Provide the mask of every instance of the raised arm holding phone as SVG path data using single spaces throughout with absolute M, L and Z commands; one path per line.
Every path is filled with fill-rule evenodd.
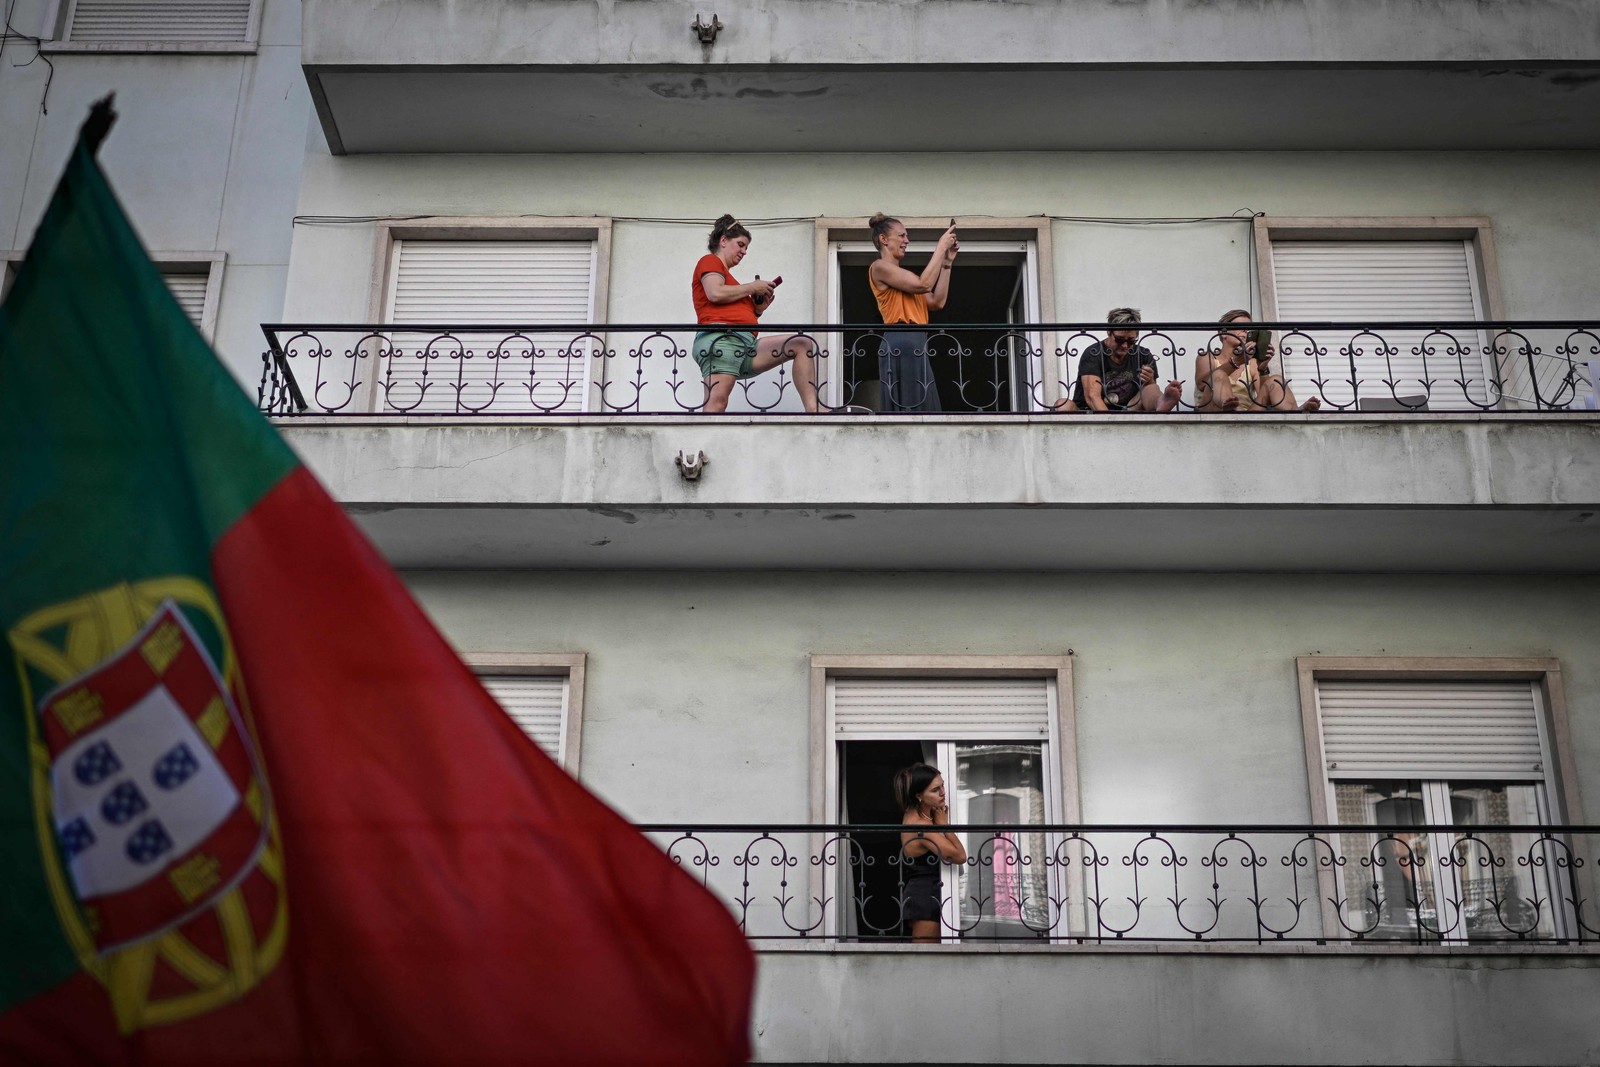
M 886 329 L 879 350 L 879 368 L 882 387 L 881 410 L 888 412 L 938 412 L 942 410 L 929 358 L 927 331 L 895 328 L 928 324 L 929 312 L 943 308 L 948 298 L 951 275 L 959 247 L 954 218 L 937 242 L 927 264 L 919 274 L 901 266 L 910 244 L 907 230 L 899 220 L 879 213 L 868 222 L 879 257 L 869 266 L 868 281 Z

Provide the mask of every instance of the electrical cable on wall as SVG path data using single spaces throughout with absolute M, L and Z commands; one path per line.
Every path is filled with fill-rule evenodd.
M 17 0 L 8 0 L 4 17 L 3 29 L 0 29 L 0 58 L 3 58 L 6 43 L 10 40 L 15 39 L 31 43 L 35 49 L 35 55 L 25 63 L 13 64 L 19 69 L 29 66 L 37 60 L 43 60 L 48 69 L 44 90 L 41 97 L 40 108 L 42 114 L 48 115 L 47 101 L 54 74 L 53 62 L 41 50 L 42 39 L 16 30 L 11 23 Z
M 1242 206 L 1229 215 L 1180 217 L 1133 216 L 1086 216 L 1036 215 L 1023 217 L 1068 223 L 1140 227 L 1198 225 L 1235 222 L 1252 224 L 1266 213 Z M 294 225 L 362 225 L 380 222 L 399 222 L 441 217 L 437 215 L 420 214 L 399 216 L 296 215 L 293 220 Z M 1252 316 L 1259 317 L 1255 244 L 1253 236 L 1245 242 L 1247 255 L 1245 287 Z M 608 216 L 586 216 L 593 218 L 608 218 L 615 222 L 642 223 L 704 227 L 712 221 L 700 218 L 628 216 Z M 745 225 L 754 227 L 814 223 L 820 216 L 741 218 Z M 569 219 L 573 217 L 525 213 L 510 217 L 534 220 L 546 218 Z M 968 219 L 1014 218 L 1018 216 L 968 215 Z

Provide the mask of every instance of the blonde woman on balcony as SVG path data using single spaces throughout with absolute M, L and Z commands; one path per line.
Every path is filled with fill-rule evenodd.
M 948 824 L 949 812 L 942 775 L 937 768 L 925 763 L 916 763 L 897 772 L 893 782 L 897 801 L 903 812 L 902 846 L 900 860 L 903 872 L 902 919 L 909 925 L 912 941 L 923 943 L 937 943 L 940 938 L 939 924 L 941 900 L 942 864 L 966 863 L 967 853 L 958 835 L 937 828 Z
M 806 412 L 818 412 L 814 341 L 800 334 L 760 336 L 754 328 L 762 314 L 771 307 L 781 277 L 739 284 L 729 271 L 745 257 L 752 239 L 748 228 L 726 213 L 716 221 L 708 239 L 708 251 L 694 267 L 691 295 L 700 329 L 693 342 L 693 355 L 702 372 L 707 391 L 704 412 L 724 413 L 735 381 L 752 378 L 792 359 L 796 386 Z
M 954 221 L 939 239 L 928 263 L 919 274 L 900 266 L 910 244 L 907 232 L 900 220 L 877 213 L 868 222 L 879 257 L 869 265 L 868 280 L 885 328 L 879 352 L 879 371 L 882 390 L 880 409 L 887 412 L 938 412 L 942 410 L 928 355 L 928 332 L 895 328 L 899 326 L 926 326 L 930 311 L 940 310 L 948 300 L 951 272 L 959 248 Z
M 1315 412 L 1320 406 L 1320 398 L 1313 396 L 1300 405 L 1282 376 L 1269 370 L 1275 352 L 1270 344 L 1259 347 L 1247 337 L 1247 328 L 1252 320 L 1250 312 L 1234 308 L 1220 317 L 1219 322 L 1223 327 L 1234 326 L 1218 331 L 1218 350 L 1202 350 L 1195 359 L 1196 409 L 1201 412 L 1232 411 L 1294 411 Z

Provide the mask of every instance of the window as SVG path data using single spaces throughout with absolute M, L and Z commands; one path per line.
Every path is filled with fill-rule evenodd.
M 1559 789 L 1555 750 L 1564 717 L 1550 715 L 1550 692 L 1560 693 L 1555 667 L 1531 671 L 1518 661 L 1473 661 L 1472 669 L 1406 671 L 1393 665 L 1381 671 L 1316 658 L 1301 661 L 1303 699 L 1309 684 L 1308 752 L 1314 754 L 1314 821 L 1393 828 L 1393 832 L 1338 835 L 1340 919 L 1352 931 L 1376 939 L 1475 942 L 1516 938 L 1518 932 L 1545 938 L 1563 936 L 1571 888 L 1561 883 L 1560 845 L 1525 827 L 1563 823 L 1568 802 Z
M 257 0 L 147 0 L 138 3 L 127 0 L 65 0 L 62 39 L 53 46 L 58 49 L 164 51 L 252 51 L 257 37 L 261 3 Z
M 600 342 L 581 328 L 604 316 L 603 268 L 608 255 L 609 223 L 599 226 L 591 220 L 587 226 L 386 225 L 382 319 L 389 324 L 434 327 L 504 326 L 515 328 L 497 331 L 428 329 L 387 334 L 372 384 L 374 409 L 420 412 L 558 413 L 584 411 L 599 380 Z M 540 325 L 581 327 L 539 332 Z
M 578 772 L 584 683 L 585 655 L 581 654 L 468 654 L 463 657 L 507 713 L 548 755 L 575 776 Z
M 150 255 L 181 308 L 209 342 L 213 338 L 220 295 L 221 276 L 226 254 L 218 252 L 177 253 L 157 252 Z M 0 299 L 4 299 L 24 256 L 22 252 L 0 253 Z
M 1269 219 L 1256 219 L 1257 250 L 1260 257 L 1263 318 L 1282 321 L 1465 322 L 1499 317 L 1494 283 L 1492 230 L 1487 219 L 1425 220 L 1387 219 Z M 1497 363 L 1487 333 L 1475 330 L 1387 330 L 1379 327 L 1371 333 L 1316 333 L 1313 339 L 1324 352 L 1314 353 L 1309 339 L 1292 335 L 1281 338 L 1283 372 L 1301 395 L 1319 394 L 1327 403 L 1361 410 L 1484 409 L 1499 403 Z
M 964 842 L 977 863 L 944 867 L 941 923 L 946 941 L 995 938 L 1026 939 L 1053 931 L 1050 897 L 1062 898 L 1061 869 L 1044 861 L 1054 843 L 1045 832 L 1027 828 L 1076 819 L 1077 805 L 1070 708 L 1063 709 L 1060 693 L 1070 694 L 1070 660 L 1041 657 L 813 657 L 822 689 L 821 736 L 826 749 L 821 818 L 828 822 L 879 824 L 901 822 L 892 787 L 893 773 L 914 762 L 938 765 L 945 779 L 951 822 L 1013 826 L 1017 829 L 968 833 Z M 839 884 L 826 891 L 842 905 L 836 910 L 842 936 L 868 941 L 900 938 L 898 834 L 854 834 L 850 862 L 837 869 Z
M 1051 379 L 1044 338 L 1035 331 L 1010 331 L 1005 324 L 1049 321 L 1054 317 L 1049 224 L 1036 219 L 988 219 L 961 224 L 962 247 L 947 306 L 931 315 L 933 326 L 929 367 L 942 412 L 1038 411 L 1054 400 L 1059 386 Z M 816 322 L 877 323 L 880 317 L 867 280 L 867 268 L 878 254 L 861 220 L 820 219 L 817 239 L 826 258 L 826 287 L 819 290 Z M 844 357 L 823 362 L 828 381 L 823 396 L 829 405 L 851 404 L 881 411 L 884 407 L 876 339 L 859 331 L 845 331 L 829 339 L 828 348 Z M 916 272 L 926 267 L 928 255 L 949 219 L 903 218 L 913 245 L 902 265 Z M 995 324 L 993 331 L 964 331 L 958 336 L 937 334 L 937 323 Z

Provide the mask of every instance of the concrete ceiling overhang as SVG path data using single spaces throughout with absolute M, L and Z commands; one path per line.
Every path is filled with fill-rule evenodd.
M 353 516 L 392 564 L 405 569 L 514 569 L 925 571 L 1065 572 L 1080 571 L 1385 573 L 1398 575 L 1499 573 L 1600 574 L 1600 520 L 1592 509 L 1571 507 L 1477 509 L 1424 507 L 1134 508 L 989 507 L 665 508 L 657 504 L 631 507 L 353 507 Z
M 1483 150 L 1600 148 L 1600 61 L 1553 65 L 1473 64 L 1198 64 L 757 67 L 306 65 L 305 72 L 328 144 L 334 153 L 640 152 L 818 152 L 1146 150 Z
M 634 569 L 1162 570 L 1600 573 L 1600 419 L 1593 414 L 1503 415 L 1108 415 L 1093 419 L 1041 416 L 617 416 L 498 421 L 369 417 L 284 420 L 285 438 L 396 564 L 407 567 L 615 568 Z M 675 457 L 700 452 L 708 458 L 701 478 L 685 480 Z

